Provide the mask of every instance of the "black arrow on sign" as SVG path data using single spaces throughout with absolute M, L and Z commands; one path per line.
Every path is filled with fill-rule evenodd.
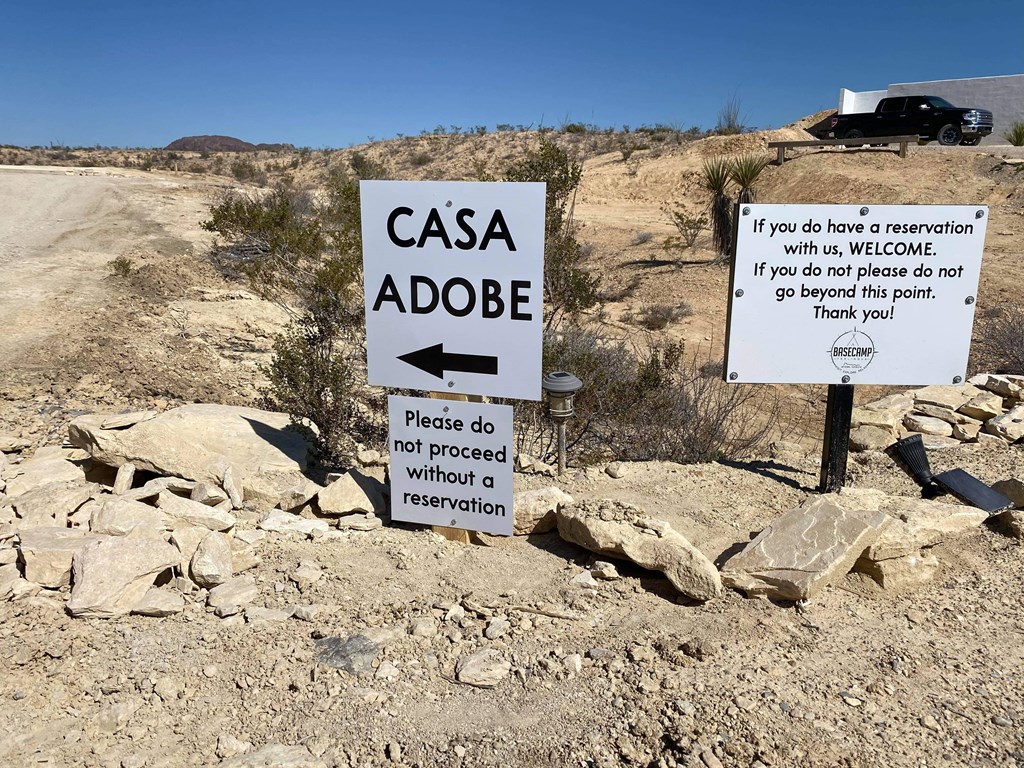
M 398 356 L 398 359 L 438 378 L 444 378 L 444 371 L 473 373 L 489 375 L 498 375 L 498 358 L 493 356 L 474 355 L 451 353 L 444 352 L 443 343 L 439 343 L 422 349 Z

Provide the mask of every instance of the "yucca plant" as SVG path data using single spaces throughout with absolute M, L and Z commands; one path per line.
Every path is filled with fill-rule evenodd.
M 739 204 L 751 203 L 755 202 L 754 184 L 762 172 L 766 168 L 770 161 L 768 156 L 758 153 L 747 153 L 733 159 L 729 168 L 729 179 L 740 188 L 738 199 Z
M 1009 129 L 1004 135 L 1007 140 L 1014 146 L 1024 146 L 1024 122 L 1018 121 L 1012 124 Z
M 727 192 L 730 181 L 730 163 L 725 157 L 717 156 L 704 160 L 701 183 L 712 195 L 709 210 L 711 222 L 712 241 L 721 258 L 727 256 L 731 251 L 732 227 L 732 202 Z

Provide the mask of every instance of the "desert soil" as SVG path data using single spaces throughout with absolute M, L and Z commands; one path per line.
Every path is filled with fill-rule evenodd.
M 464 547 L 418 526 L 393 525 L 327 542 L 273 535 L 259 546 L 259 603 L 272 607 L 301 603 L 322 606 L 314 621 L 227 623 L 196 603 L 170 618 L 71 619 L 57 600 L 0 603 L 0 653 L 7 661 L 0 687 L 0 763 L 7 765 L 163 766 L 216 765 L 231 752 L 229 736 L 254 745 L 302 745 L 313 755 L 308 765 L 697 766 L 1024 766 L 1024 573 L 1021 544 L 985 527 L 936 548 L 942 572 L 915 593 L 885 593 L 851 577 L 799 607 L 733 593 L 702 605 L 685 602 L 660 575 L 619 562 L 620 578 L 588 591 L 570 582 L 596 558 L 552 533 Z M 35 447 L 60 443 L 75 414 L 166 407 L 192 401 L 252 404 L 261 385 L 258 367 L 288 315 L 217 272 L 205 258 L 211 237 L 198 226 L 213 198 L 234 182 L 212 175 L 166 172 L 1 168 L 0 184 L 0 431 L 24 437 Z M 659 333 L 715 354 L 723 336 L 727 271 L 705 265 L 712 254 L 701 246 L 679 266 L 662 258 L 659 242 L 669 232 L 661 206 L 680 203 L 695 211 L 703 201 L 695 180 L 702 156 L 741 144 L 764 145 L 760 134 L 672 148 L 628 171 L 616 151 L 588 159 L 576 213 L 605 286 L 635 285 L 603 318 L 610 333 L 638 334 L 629 317 L 649 303 L 689 304 L 695 312 Z M 578 499 L 615 498 L 668 521 L 718 563 L 781 513 L 807 498 L 816 486 L 823 387 L 791 392 L 790 449 L 736 462 L 685 466 L 659 462 L 630 464 L 618 480 L 595 468 L 575 469 L 559 480 L 517 474 L 517 490 L 556 485 Z M 1002 162 L 1015 150 L 914 151 L 906 161 L 879 150 L 810 152 L 765 173 L 759 199 L 772 202 L 987 203 L 992 207 L 978 308 L 1019 296 L 1019 264 L 1024 236 L 1024 174 Z M 379 674 L 360 679 L 317 663 L 318 638 L 348 635 L 369 627 L 387 636 Z M 509 616 L 511 631 L 489 643 L 511 660 L 514 673 L 493 690 L 455 683 L 454 664 L 478 646 L 489 614 Z M 961 466 L 987 482 L 1024 476 L 1024 450 L 965 446 L 932 455 L 937 470 Z M 848 484 L 916 497 L 916 486 L 884 453 L 853 457 Z M 438 175 L 469 179 L 472 157 L 499 157 L 491 146 L 454 148 Z M 325 576 L 301 591 L 289 577 L 301 561 L 316 561 Z M 407 634 L 411 620 L 433 616 L 440 628 L 432 638 Z M 120 255 L 132 260 L 130 277 L 114 276 L 107 263 Z M 445 621 L 452 606 L 467 601 L 479 609 Z M 655 235 L 648 244 L 630 245 L 642 230 Z M 253 510 L 240 525 L 253 528 L 260 516 Z

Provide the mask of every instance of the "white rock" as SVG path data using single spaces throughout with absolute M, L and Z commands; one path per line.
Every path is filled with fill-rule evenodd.
M 494 687 L 507 678 L 511 670 L 511 663 L 507 660 L 497 651 L 493 649 L 483 649 L 468 656 L 461 658 L 456 665 L 456 680 L 461 683 L 479 687 L 490 688 Z
M 358 512 L 380 514 L 385 511 L 384 486 L 376 479 L 355 470 L 351 470 L 318 492 L 316 499 L 321 512 L 327 515 L 345 515 Z
M 510 621 L 504 616 L 496 616 L 489 620 L 484 631 L 484 636 L 488 639 L 498 639 L 509 631 L 511 627 Z
M 218 532 L 209 532 L 207 536 L 200 542 L 190 562 L 190 571 L 191 577 L 199 586 L 207 588 L 216 587 L 232 578 L 232 551 L 228 537 Z
M 514 535 L 540 534 L 553 530 L 556 526 L 556 512 L 561 508 L 574 503 L 573 497 L 555 486 L 519 492 L 513 495 L 514 521 Z
M 79 481 L 60 481 L 38 486 L 10 500 L 21 522 L 18 527 L 28 527 L 51 526 L 66 527 L 69 515 L 73 514 L 76 510 L 98 494 L 98 488 L 96 484 Z
M 250 603 L 257 598 L 259 594 L 254 577 L 250 575 L 237 576 L 212 589 L 207 596 L 207 605 L 214 609 L 228 605 L 242 606 Z
M 1024 405 L 1018 405 L 1003 415 L 990 419 L 985 425 L 985 430 L 1002 438 L 1012 443 L 1017 441 L 1024 437 Z
M 24 568 L 24 576 L 29 581 L 51 589 L 57 589 L 70 584 L 73 554 L 92 542 L 99 541 L 102 537 L 88 534 L 85 530 L 56 527 L 49 528 L 37 528 L 21 531 L 19 535 L 19 547 Z
M 292 617 L 295 608 L 275 609 L 256 607 L 251 607 L 245 608 L 245 618 L 247 623 L 259 621 L 275 622 L 284 621 Z
M 903 422 L 904 426 L 909 430 L 924 434 L 948 437 L 952 435 L 952 426 L 947 422 L 940 419 L 919 414 L 912 413 L 905 416 Z
M 67 610 L 75 617 L 108 618 L 127 614 L 140 602 L 161 572 L 176 565 L 179 560 L 179 551 L 168 543 L 142 538 L 118 538 L 113 537 L 90 543 L 73 556 L 73 587 Z
M 180 553 L 179 571 L 182 575 L 189 576 L 191 561 L 203 539 L 212 532 L 207 528 L 195 526 L 186 526 L 174 530 L 171 534 L 169 539 L 172 544 L 177 547 Z
M 409 634 L 416 637 L 434 637 L 437 633 L 437 626 L 435 621 L 429 617 L 417 617 L 411 621 L 409 629 Z
M 297 533 L 308 535 L 315 531 L 326 533 L 330 528 L 330 524 L 325 520 L 303 518 L 297 515 L 279 510 L 272 510 L 259 524 L 259 528 L 268 531 L 280 533 Z
M 190 500 L 209 506 L 215 507 L 224 502 L 229 500 L 227 493 L 219 487 L 211 483 L 201 482 L 195 484 L 190 494 Z
M 167 617 L 184 611 L 185 601 L 180 592 L 170 589 L 164 589 L 153 587 L 148 590 L 132 611 L 135 614 L 152 617 Z
M 161 539 L 165 539 L 169 524 L 168 519 L 155 508 L 123 496 L 105 497 L 90 518 L 90 528 L 93 533 L 115 536 L 126 536 Z
M 37 449 L 32 457 L 4 471 L 7 481 L 6 496 L 13 499 L 41 486 L 62 482 L 85 482 L 85 475 L 81 467 L 70 459 L 77 452 L 57 447 L 48 446 Z
M 231 514 L 176 495 L 168 491 L 163 491 L 157 497 L 157 508 L 168 517 L 188 525 L 205 527 L 213 531 L 225 531 L 231 529 L 236 523 L 235 517 Z
M 120 495 L 131 489 L 136 471 L 136 466 L 128 461 L 118 468 L 112 490 L 113 495 Z

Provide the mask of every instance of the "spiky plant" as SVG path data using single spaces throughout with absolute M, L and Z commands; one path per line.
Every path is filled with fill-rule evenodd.
M 754 184 L 762 172 L 766 168 L 770 161 L 768 156 L 758 153 L 747 153 L 734 158 L 729 167 L 729 179 L 740 188 L 738 199 L 739 204 L 751 203 L 755 202 Z
M 1010 142 L 1013 146 L 1024 146 L 1024 122 L 1018 121 L 1013 123 L 1005 135 L 1006 140 Z
M 725 157 L 717 156 L 705 159 L 703 165 L 702 186 L 711 193 L 712 197 L 709 207 L 711 222 L 712 241 L 720 256 L 725 258 L 731 251 L 732 227 L 732 202 L 727 192 L 730 181 L 730 163 Z

